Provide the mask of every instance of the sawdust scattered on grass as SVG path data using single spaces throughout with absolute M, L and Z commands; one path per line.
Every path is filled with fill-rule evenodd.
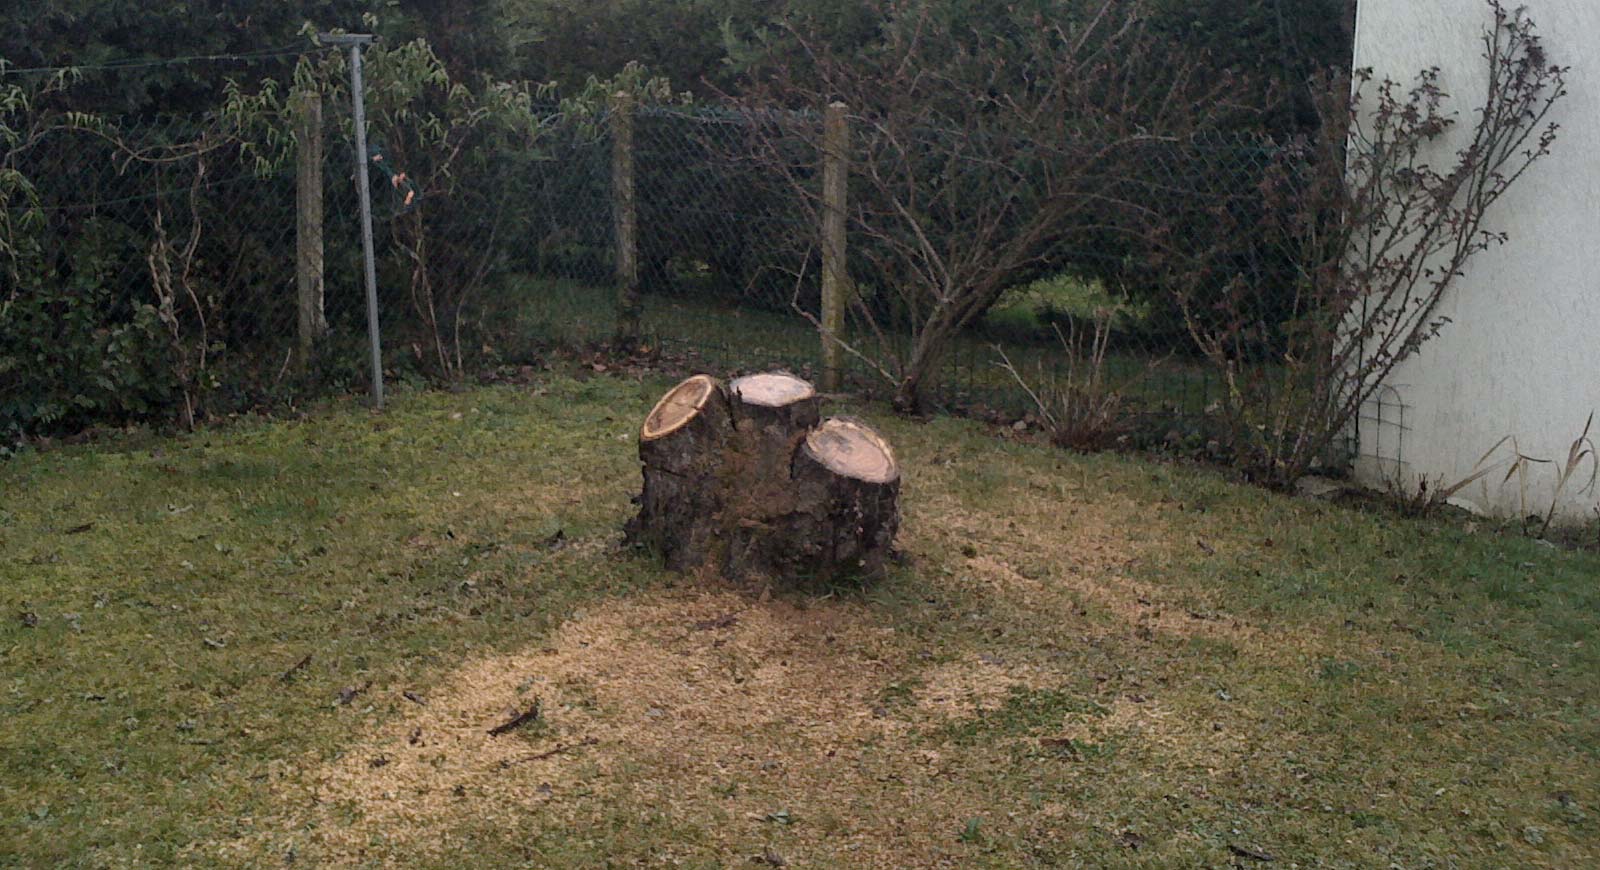
M 926 670 L 919 679 L 915 699 L 921 709 L 952 719 L 972 716 L 999 706 L 1018 690 L 1033 690 L 1058 686 L 1062 675 L 1047 667 L 1028 662 L 1017 663 L 991 656 L 982 655 L 939 664 Z
M 1272 630 L 1223 611 L 1194 587 L 1166 587 L 1130 577 L 1151 543 L 1166 544 L 1165 531 L 1156 519 L 1146 516 L 1134 521 L 1145 506 L 1107 495 L 1094 505 L 1050 496 L 1028 488 L 1008 501 L 1005 519 L 960 511 L 953 496 L 941 496 L 932 506 L 941 520 L 934 528 L 922 531 L 935 540 L 963 542 L 971 555 L 964 561 L 965 574 L 957 578 L 990 590 L 1001 603 L 1050 614 L 1078 611 L 1096 616 L 1096 631 L 1131 632 L 1141 637 L 1202 638 L 1224 642 L 1246 654 L 1280 658 L 1289 651 L 1304 655 L 1329 655 L 1342 646 L 1325 635 L 1301 630 Z
M 811 860 L 838 858 L 869 867 L 935 862 L 938 846 L 993 799 L 938 780 L 937 754 L 913 751 L 904 741 L 920 721 L 885 710 L 882 692 L 908 664 L 910 647 L 863 603 L 756 600 L 735 592 L 701 588 L 612 602 L 567 622 L 544 648 L 479 660 L 444 678 L 424 706 L 418 706 L 360 742 L 340 759 L 298 779 L 309 792 L 286 802 L 307 805 L 316 830 L 314 850 L 328 860 L 359 859 L 374 834 L 403 839 L 412 855 L 450 848 L 460 819 L 570 831 L 619 797 L 704 827 L 715 850 L 729 857 L 760 853 L 769 815 L 780 811 L 831 832 L 808 843 Z M 538 698 L 543 712 L 536 723 L 497 737 L 487 733 Z
M 302 808 L 271 827 L 312 831 L 308 852 L 328 861 L 360 860 L 379 838 L 415 857 L 469 849 L 460 831 L 486 826 L 563 835 L 608 824 L 607 814 L 647 808 L 697 832 L 698 843 L 681 847 L 740 863 L 763 851 L 776 814 L 807 823 L 806 836 L 786 845 L 788 860 L 884 867 L 933 866 L 951 861 L 950 841 L 968 820 L 994 811 L 996 798 L 979 779 L 961 776 L 961 766 L 1006 746 L 942 747 L 924 738 L 940 725 L 995 709 L 1017 690 L 1059 688 L 1074 681 L 1062 664 L 977 654 L 933 662 L 877 610 L 863 601 L 763 599 L 698 580 L 688 587 L 604 602 L 568 621 L 541 647 L 478 659 L 439 679 L 424 705 L 413 705 L 355 742 L 338 760 L 283 779 L 284 805 Z M 907 532 L 908 549 L 961 540 L 975 546 L 959 570 L 928 577 L 930 591 L 948 583 L 974 588 L 1012 609 L 1033 609 L 1092 633 L 1208 634 L 1261 650 L 1281 642 L 1237 621 L 1160 604 L 1164 591 L 1126 577 L 1136 546 L 1111 512 L 1026 493 L 1009 502 L 1009 517 L 968 515 L 953 504 L 930 504 L 941 520 Z M 1064 713 L 1058 734 L 1085 742 L 1130 741 L 1178 766 L 1220 766 L 1236 748 L 1156 701 L 1106 697 L 1107 708 L 1094 715 Z M 1046 837 L 1083 820 L 1077 809 L 1053 803 L 1032 820 Z M 488 732 L 539 700 L 539 720 L 499 737 Z

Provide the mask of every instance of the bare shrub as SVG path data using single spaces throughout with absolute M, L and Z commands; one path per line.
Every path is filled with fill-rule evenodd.
M 198 255 L 204 229 L 199 200 L 207 169 L 205 157 L 196 158 L 193 179 L 185 203 L 190 227 L 181 245 L 168 236 L 165 208 L 158 203 L 153 219 L 154 233 L 147 261 L 156 302 L 155 309 L 169 342 L 171 369 L 181 392 L 183 425 L 191 430 L 195 427 L 203 398 L 213 381 L 209 368 L 211 348 L 211 323 L 220 315 L 217 297 L 203 288 L 197 271 Z
M 1006 289 L 1061 262 L 1064 250 L 1089 246 L 1088 235 L 1131 225 L 1119 213 L 1150 208 L 1125 181 L 1145 174 L 1145 149 L 1154 142 L 1180 142 L 1237 114 L 1229 75 L 1205 68 L 1201 55 L 1179 51 L 1150 23 L 1145 4 L 1136 0 L 1051 4 L 1048 13 L 999 8 L 983 27 L 950 14 L 938 2 L 871 3 L 882 16 L 883 45 L 871 51 L 834 54 L 824 40 L 794 24 L 788 29 L 809 60 L 804 70 L 780 68 L 767 80 L 753 83 L 742 103 L 751 117 L 749 158 L 782 182 L 811 226 L 819 226 L 824 209 L 816 161 L 796 152 L 794 123 L 773 121 L 841 100 L 852 112 L 851 187 L 847 220 L 858 281 L 851 314 L 860 327 L 854 339 L 831 335 L 893 386 L 897 409 L 920 412 L 926 387 L 953 338 L 987 312 Z
M 1461 146 L 1450 155 L 1446 137 L 1463 124 L 1440 85 L 1438 69 L 1423 70 L 1409 87 L 1361 70 L 1353 83 L 1329 74 L 1315 82 L 1321 133 L 1282 146 L 1258 191 L 1243 191 L 1214 206 L 1214 232 L 1204 239 L 1168 237 L 1162 247 L 1189 333 L 1224 380 L 1228 444 L 1238 463 L 1257 480 L 1285 487 L 1329 455 L 1388 375 L 1449 324 L 1438 306 L 1475 255 L 1508 240 L 1486 223 L 1492 206 L 1550 150 L 1558 130 L 1548 117 L 1565 92 L 1565 69 L 1550 62 L 1531 18 L 1491 0 L 1493 23 L 1482 37 L 1488 84 Z M 1270 245 L 1294 264 L 1297 277 L 1287 288 L 1249 280 L 1238 267 L 1240 238 Z
M 1155 366 L 1150 362 L 1138 375 L 1118 377 L 1108 371 L 1107 359 L 1112 319 L 1110 313 L 1100 312 L 1094 317 L 1092 329 L 1083 329 L 1074 320 L 1064 332 L 1059 325 L 1053 325 L 1061 348 L 1061 367 L 1050 368 L 1042 363 L 1029 375 L 1021 371 L 998 344 L 995 349 L 1000 358 L 1000 366 L 1028 396 L 1056 446 L 1083 451 L 1095 451 L 1114 446 L 1130 429 L 1126 397 L 1129 390 Z

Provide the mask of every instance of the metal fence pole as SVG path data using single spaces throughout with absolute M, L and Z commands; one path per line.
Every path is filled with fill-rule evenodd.
M 637 212 L 635 195 L 634 122 L 634 105 L 632 97 L 627 92 L 618 92 L 613 96 L 611 114 L 613 139 L 612 184 L 613 212 L 615 227 L 615 276 L 617 283 L 617 313 L 615 341 L 625 347 L 638 341 L 641 330 L 641 304 L 638 273 Z
M 833 102 L 826 107 L 824 117 L 823 152 L 822 274 L 821 303 L 823 384 L 825 390 L 836 391 L 841 387 L 841 341 L 844 333 L 848 288 L 846 211 L 848 190 L 849 134 L 846 114 L 847 106 L 841 102 Z
M 323 34 L 318 38 L 326 45 L 347 45 L 350 50 L 351 82 L 354 121 L 358 192 L 360 203 L 365 281 L 372 374 L 372 401 L 375 408 L 381 409 L 384 403 L 381 346 L 379 328 L 371 206 L 366 122 L 362 65 L 362 48 L 373 41 L 373 36 L 362 34 Z

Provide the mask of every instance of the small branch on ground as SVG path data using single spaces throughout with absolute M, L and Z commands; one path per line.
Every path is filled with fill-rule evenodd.
M 279 677 L 282 682 L 291 682 L 297 674 L 308 666 L 312 662 L 313 655 L 308 653 Z
M 340 690 L 338 700 L 338 705 L 347 705 L 356 697 L 368 690 L 373 684 L 373 680 L 368 680 L 358 686 L 348 686 Z
M 729 613 L 722 616 L 696 622 L 693 626 L 694 630 L 699 631 L 704 631 L 730 627 L 738 623 L 738 615 L 734 613 Z
M 599 742 L 597 738 L 591 736 L 570 744 L 559 744 L 551 749 L 525 757 L 502 763 L 502 767 L 508 767 L 513 764 L 523 763 L 542 760 L 580 748 L 594 745 Z
M 487 731 L 490 736 L 499 736 L 523 726 L 538 719 L 541 714 L 541 699 L 535 698 L 534 702 L 527 710 L 504 723 Z
M 1270 862 L 1275 860 L 1274 856 L 1258 850 L 1232 843 L 1228 843 L 1228 848 L 1230 852 L 1237 856 L 1263 862 Z

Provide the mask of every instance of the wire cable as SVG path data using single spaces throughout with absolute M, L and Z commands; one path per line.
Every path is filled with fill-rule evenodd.
M 211 62 L 243 62 L 298 55 L 321 51 L 334 50 L 334 46 L 302 45 L 242 53 L 198 55 L 169 58 L 117 61 L 97 64 L 91 64 L 22 68 L 0 66 L 0 77 L 33 74 L 56 74 L 72 72 L 110 71 Z

